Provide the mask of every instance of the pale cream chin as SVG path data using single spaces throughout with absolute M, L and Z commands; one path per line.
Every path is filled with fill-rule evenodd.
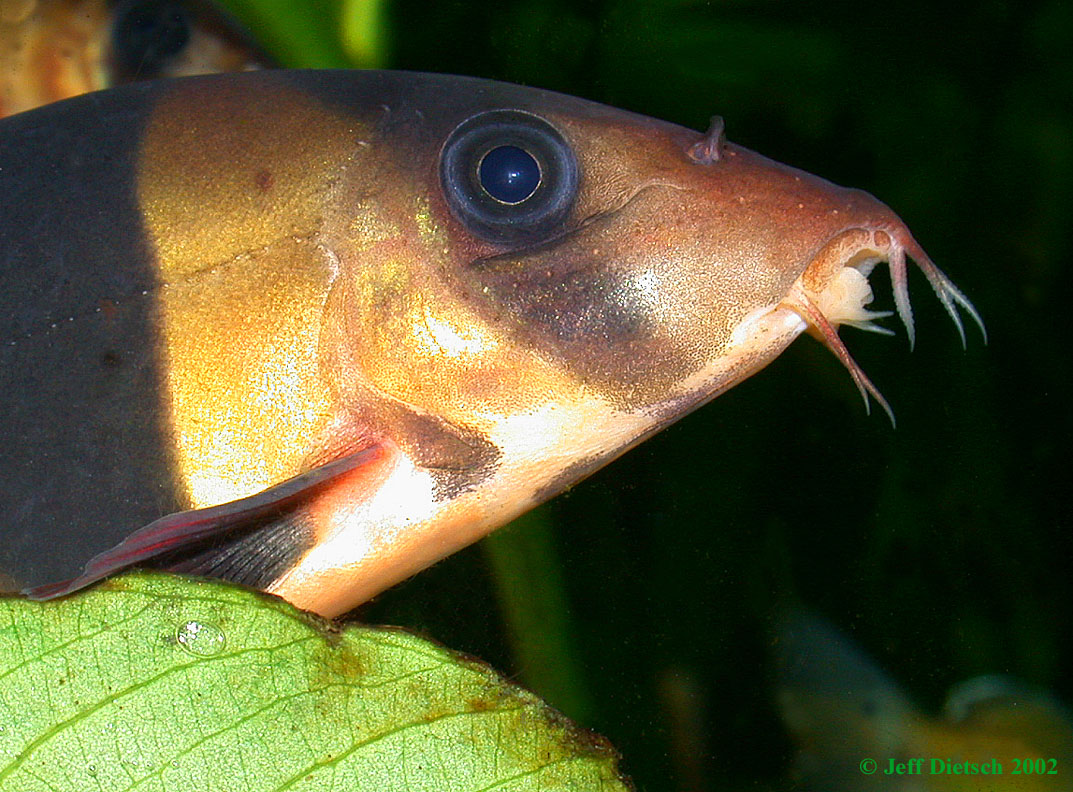
M 547 403 L 497 420 L 488 439 L 503 452 L 495 472 L 476 487 L 449 500 L 437 500 L 434 476 L 400 452 L 387 478 L 374 495 L 337 510 L 330 516 L 329 538 L 314 548 L 295 568 L 268 589 L 297 605 L 329 617 L 338 615 L 452 553 L 472 543 L 536 505 L 538 494 L 572 464 L 582 458 L 611 456 L 629 445 L 653 423 L 647 416 L 620 412 L 599 396 Z

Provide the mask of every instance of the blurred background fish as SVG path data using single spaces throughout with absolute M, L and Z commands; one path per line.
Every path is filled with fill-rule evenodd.
M 0 117 L 51 102 L 125 82 L 227 71 L 249 70 L 267 65 L 267 61 L 236 24 L 212 3 L 187 0 L 1 0 L 0 5 Z
M 893 680 L 835 625 L 814 613 L 795 612 L 778 624 L 775 647 L 777 674 L 776 696 L 778 709 L 799 750 L 793 771 L 795 789 L 824 790 L 887 790 L 930 792 L 985 789 L 1004 790 L 1073 790 L 1073 720 L 1067 710 L 1046 692 L 1005 676 L 977 676 L 950 689 L 941 717 L 930 717 L 914 705 Z M 1001 764 L 1002 776 L 951 774 L 953 763 L 989 764 L 993 760 Z M 874 774 L 862 772 L 861 763 L 869 758 L 877 763 Z M 891 773 L 892 764 L 903 764 L 903 774 Z M 932 773 L 933 759 L 942 773 Z

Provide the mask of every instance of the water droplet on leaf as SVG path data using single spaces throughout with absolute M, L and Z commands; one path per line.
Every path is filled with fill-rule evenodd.
M 190 620 L 179 624 L 176 633 L 176 640 L 179 646 L 191 654 L 201 657 L 209 657 L 218 654 L 224 649 L 226 641 L 223 631 L 217 626 L 211 623 L 197 620 Z

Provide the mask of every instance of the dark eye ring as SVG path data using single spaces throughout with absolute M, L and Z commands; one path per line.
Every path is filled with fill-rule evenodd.
M 489 241 L 505 244 L 534 243 L 552 236 L 568 215 L 577 194 L 579 177 L 576 157 L 563 136 L 548 122 L 533 114 L 516 110 L 495 110 L 474 115 L 457 126 L 448 137 L 441 152 L 440 167 L 441 182 L 447 202 L 454 215 L 474 233 Z

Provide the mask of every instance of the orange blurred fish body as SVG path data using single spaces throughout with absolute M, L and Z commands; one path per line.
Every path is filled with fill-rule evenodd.
M 795 788 L 806 790 L 890 790 L 900 792 L 959 792 L 982 789 L 1032 792 L 1073 790 L 1067 769 L 1073 761 L 1073 721 L 1065 708 L 1045 692 L 1004 676 L 981 676 L 959 684 L 949 692 L 942 717 L 930 717 L 910 702 L 894 681 L 833 625 L 812 614 L 796 614 L 783 622 L 777 636 L 778 675 L 777 702 L 783 719 L 800 750 L 796 768 Z
M 4 0 L 0 5 L 0 117 L 52 102 L 134 80 L 247 70 L 264 65 L 264 59 L 208 2 L 169 0 Z
M 261 587 L 327 617 L 339 614 L 546 500 L 765 366 L 806 329 L 820 337 L 846 364 L 862 392 L 879 396 L 837 338 L 842 323 L 874 329 L 868 277 L 877 262 L 889 260 L 897 311 L 911 332 L 905 257 L 913 257 L 960 328 L 958 307 L 980 321 L 970 303 L 932 263 L 891 209 L 862 191 L 842 188 L 726 141 L 718 118 L 706 134 L 572 97 L 473 78 L 385 72 L 280 72 L 161 81 L 94 94 L 0 121 L 1 428 L 21 441 L 3 459 L 1 568 L 40 597 L 64 594 L 134 563 L 217 576 Z

